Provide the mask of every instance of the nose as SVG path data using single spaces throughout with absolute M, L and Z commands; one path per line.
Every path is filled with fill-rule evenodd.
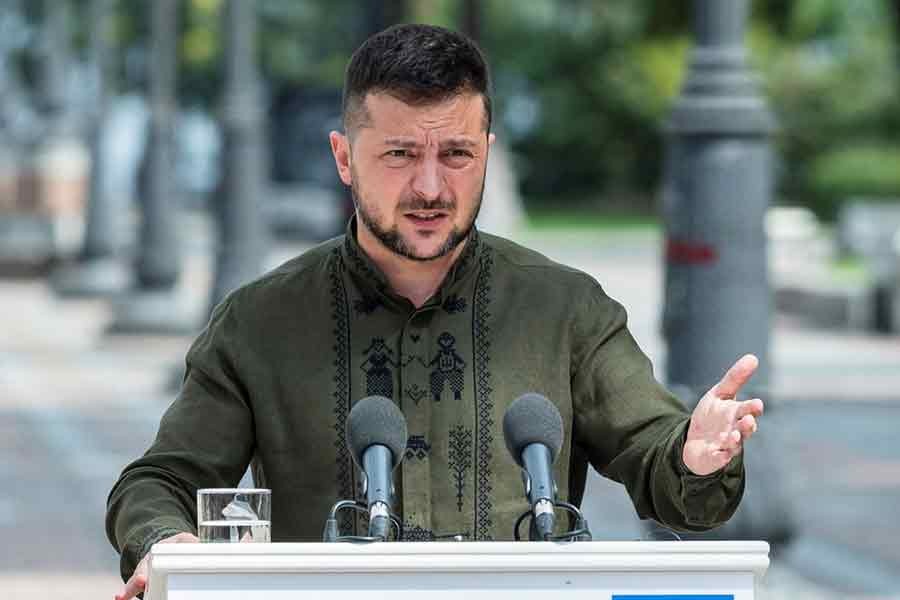
M 440 198 L 445 183 L 439 162 L 437 157 L 428 156 L 419 161 L 416 167 L 411 184 L 412 190 L 416 195 L 427 201 L 434 201 Z

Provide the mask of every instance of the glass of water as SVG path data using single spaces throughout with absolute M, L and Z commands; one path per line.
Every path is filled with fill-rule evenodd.
M 271 490 L 265 489 L 235 488 L 210 488 L 197 490 L 198 519 L 198 536 L 201 542 L 225 543 L 238 542 L 270 542 L 271 518 Z

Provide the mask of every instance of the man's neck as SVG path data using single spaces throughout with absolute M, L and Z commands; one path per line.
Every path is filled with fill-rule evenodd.
M 397 294 L 408 299 L 417 308 L 423 306 L 437 291 L 451 268 L 463 251 L 468 239 L 459 244 L 454 250 L 445 256 L 433 260 L 423 261 L 414 260 L 398 255 L 386 247 L 364 227 L 360 226 L 357 230 L 357 242 L 366 254 L 384 274 L 391 289 Z

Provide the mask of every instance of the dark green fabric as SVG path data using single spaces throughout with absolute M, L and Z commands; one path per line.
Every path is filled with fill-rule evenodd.
M 126 467 L 108 499 L 107 535 L 122 555 L 122 573 L 126 578 L 152 543 L 176 531 L 195 531 L 197 488 L 235 486 L 251 461 L 256 485 L 272 488 L 272 541 L 320 541 L 325 516 L 335 500 L 353 496 L 360 481 L 343 441 L 346 417 L 353 403 L 373 393 L 393 398 L 407 417 L 410 437 L 405 459 L 398 471 L 398 511 L 409 540 L 459 533 L 476 540 L 511 540 L 513 522 L 526 508 L 521 477 L 504 445 L 501 424 L 506 407 L 523 392 L 541 392 L 558 406 L 566 426 L 565 443 L 555 467 L 562 498 L 581 501 L 588 462 L 601 473 L 625 485 L 640 516 L 680 530 L 701 530 L 720 524 L 734 512 L 743 490 L 743 465 L 737 458 L 724 470 L 707 477 L 692 476 L 681 463 L 681 449 L 689 417 L 683 406 L 654 379 L 651 364 L 628 333 L 624 308 L 607 296 L 595 279 L 506 240 L 474 232 L 463 253 L 432 300 L 418 310 L 389 290 L 384 277 L 357 246 L 352 226 L 347 235 L 321 245 L 231 294 L 218 308 L 187 354 L 187 371 L 182 390 L 162 419 L 156 440 L 144 456 Z M 348 516 L 340 525 L 348 533 L 358 526 Z

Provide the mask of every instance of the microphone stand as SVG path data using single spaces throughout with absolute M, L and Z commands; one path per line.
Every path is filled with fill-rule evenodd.
M 529 541 L 592 541 L 592 535 L 587 520 L 580 509 L 572 504 L 562 501 L 556 501 L 552 503 L 554 507 L 565 510 L 575 516 L 575 528 L 562 534 L 551 536 L 543 539 L 538 536 L 533 517 L 533 511 L 529 510 L 523 513 L 516 521 L 514 527 L 514 537 L 515 541 L 521 541 L 520 526 L 525 519 L 532 517 L 529 529 Z
M 343 536 L 339 535 L 339 529 L 337 519 L 338 513 L 343 510 L 351 510 L 368 514 L 368 507 L 365 503 L 355 500 L 341 500 L 334 504 L 330 511 L 325 523 L 323 534 L 323 542 L 343 542 L 366 543 L 388 541 L 385 537 L 379 536 Z M 395 540 L 400 540 L 403 536 L 403 530 L 401 522 L 396 514 L 390 513 L 389 516 L 391 522 L 396 529 L 396 536 Z

